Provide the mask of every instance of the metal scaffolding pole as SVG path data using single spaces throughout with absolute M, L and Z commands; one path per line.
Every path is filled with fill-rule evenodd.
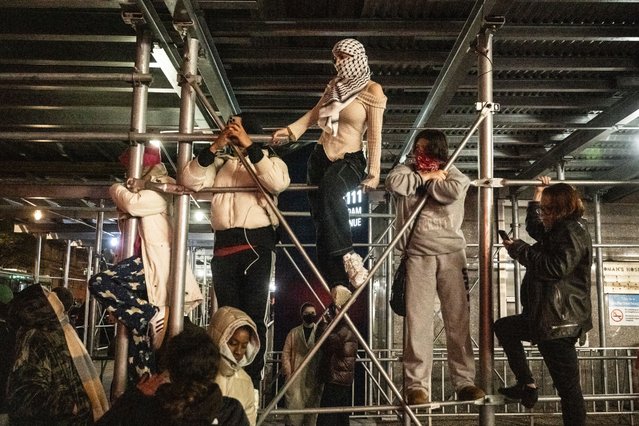
M 491 249 L 492 243 L 493 188 L 481 187 L 478 192 L 479 215 L 478 220 L 479 254 L 480 303 L 479 324 L 479 368 L 481 386 L 489 396 L 493 394 L 493 383 L 492 376 L 494 360 L 494 347 L 492 326 L 493 320 L 492 257 Z M 477 48 L 478 52 L 479 86 L 479 102 L 483 105 L 492 105 L 493 99 L 492 63 L 493 48 L 492 44 L 494 28 L 484 28 L 478 38 Z M 493 114 L 488 114 L 479 129 L 479 179 L 493 179 Z M 495 411 L 493 405 L 481 405 L 480 410 L 480 424 L 484 426 L 491 426 L 495 424 Z
M 128 341 L 128 331 L 122 323 L 118 322 L 116 328 L 116 344 L 113 381 L 111 391 L 111 398 L 116 399 L 123 394 L 126 388 L 127 376 Z M 143 83 L 135 83 L 133 89 L 131 120 L 131 133 L 146 133 L 146 116 L 148 97 L 148 85 Z M 151 32 L 143 25 L 136 27 L 136 55 L 135 68 L 139 73 L 149 73 L 151 46 Z M 126 229 L 122 243 L 122 259 L 128 258 L 134 254 L 134 245 L 138 229 L 138 218 L 129 218 L 126 222 Z M 128 177 L 141 178 L 144 145 L 140 143 L 134 143 L 130 148 L 130 162 L 128 168 Z
M 86 348 L 88 341 L 88 336 L 89 314 L 89 301 L 91 297 L 88 284 L 90 279 L 93 274 L 92 264 L 93 256 L 93 247 L 89 245 L 88 249 L 87 258 L 86 280 L 85 287 L 85 296 L 83 322 L 83 342 Z
M 63 287 L 68 288 L 69 286 L 69 275 L 71 256 L 71 250 L 72 244 L 73 242 L 71 240 L 67 240 L 65 256 L 65 260 L 63 272 Z
M 595 249 L 595 270 L 597 297 L 598 318 L 599 346 L 605 348 L 607 344 L 605 321 L 607 317 L 605 309 L 604 277 L 603 274 L 603 249 L 599 246 L 602 242 L 601 221 L 601 193 L 596 191 L 594 199 L 595 215 L 594 213 L 595 237 L 595 242 L 597 246 Z M 608 394 L 608 365 L 604 358 L 601 365 L 602 367 L 602 376 L 604 392 Z M 603 349 L 601 355 L 605 358 L 607 350 Z M 606 401 L 606 411 L 608 408 L 608 404 Z
M 117 81 L 133 83 L 151 83 L 153 79 L 152 75 L 148 73 L 142 73 L 133 72 L 129 73 L 0 73 L 0 81 L 30 82 L 47 81 Z
M 170 275 L 173 286 L 171 293 L 168 326 L 168 337 L 172 337 L 182 331 L 184 319 L 184 294 L 187 265 L 187 249 L 189 208 L 190 198 L 188 194 L 175 196 L 174 202 L 175 214 Z M 193 87 L 187 80 L 197 75 L 197 64 L 199 44 L 198 40 L 187 35 L 183 55 L 181 90 L 181 97 L 179 127 L 180 133 L 192 133 L 194 128 L 195 94 Z M 177 171 L 177 183 L 182 184 L 183 170 L 191 159 L 192 155 L 192 142 L 180 142 L 178 148 Z
M 521 302 L 521 264 L 516 260 L 513 261 L 514 267 L 513 271 L 514 277 L 514 282 L 515 310 L 516 314 L 521 314 L 522 309 Z M 511 220 L 512 236 L 513 240 L 519 239 L 519 228 L 520 224 L 519 219 L 519 207 L 517 194 L 511 194 Z
M 34 283 L 39 283 L 40 277 L 41 262 L 42 250 L 42 234 L 38 233 L 36 237 L 36 251 L 33 277 L 34 275 Z
M 88 332 L 87 347 L 89 355 L 93 356 L 95 345 L 96 315 L 97 311 L 97 302 L 95 297 L 91 296 L 90 299 L 85 300 L 85 312 L 87 309 L 89 313 L 88 322 Z M 92 270 L 93 274 L 97 274 L 100 270 L 100 261 L 102 254 L 104 218 L 104 211 L 99 211 L 97 215 L 95 235 L 95 255 L 92 260 Z M 101 210 L 104 206 L 104 201 L 102 198 L 99 203 Z

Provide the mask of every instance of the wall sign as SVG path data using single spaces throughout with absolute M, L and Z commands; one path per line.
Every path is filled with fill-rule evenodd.
M 609 294 L 608 299 L 609 325 L 614 326 L 639 326 L 639 294 Z

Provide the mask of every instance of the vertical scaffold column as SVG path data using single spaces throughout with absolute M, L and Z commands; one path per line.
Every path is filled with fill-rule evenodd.
M 36 252 L 34 266 L 34 271 L 33 275 L 34 283 L 38 283 L 40 279 L 41 260 L 42 254 L 42 234 L 37 234 L 36 241 Z
M 514 289 L 515 303 L 515 310 L 516 314 L 521 314 L 522 309 L 521 302 L 521 265 L 517 260 L 513 260 Z M 520 224 L 519 217 L 519 204 L 517 194 L 511 194 L 511 225 L 513 234 L 512 235 L 513 240 L 519 239 L 519 228 Z
M 478 192 L 479 215 L 478 220 L 479 254 L 480 309 L 479 314 L 479 369 L 481 386 L 489 396 L 493 393 L 492 374 L 494 359 L 493 337 L 492 326 L 493 321 L 492 262 L 492 239 L 493 187 L 480 187 Z M 492 63 L 492 46 L 493 30 L 485 27 L 478 37 L 478 84 L 479 102 L 483 105 L 492 104 L 493 100 Z M 489 113 L 479 127 L 479 179 L 488 181 L 493 178 L 493 116 Z M 480 425 L 486 426 L 495 424 L 495 418 L 494 405 L 481 405 L 480 410 Z
M 103 241 L 104 215 L 103 209 L 105 204 L 103 199 L 99 201 L 100 211 L 98 212 L 96 225 L 95 254 L 92 260 L 93 264 L 92 271 L 93 274 L 100 272 L 100 259 L 102 255 Z M 88 311 L 88 335 L 85 344 L 86 345 L 90 356 L 93 356 L 95 348 L 96 323 L 97 303 L 95 297 L 91 296 L 85 302 L 85 311 Z
M 171 293 L 168 329 L 168 337 L 175 336 L 183 329 L 185 279 L 187 264 L 187 242 L 189 218 L 189 205 L 190 199 L 188 194 L 177 195 L 174 202 L 175 212 L 174 229 L 172 245 L 171 271 L 170 275 L 173 286 Z M 197 64 L 199 45 L 199 40 L 186 35 L 183 57 L 181 81 L 181 99 L 179 125 L 179 132 L 183 134 L 192 133 L 194 127 L 195 91 L 186 79 L 197 76 Z M 177 183 L 182 184 L 183 169 L 192 158 L 192 142 L 179 142 L 177 164 Z
M 69 285 L 69 278 L 71 255 L 71 250 L 73 241 L 71 240 L 67 240 L 66 243 L 65 261 L 64 265 L 63 274 L 63 287 L 68 289 Z
M 91 297 L 88 284 L 90 279 L 93 274 L 92 262 L 94 255 L 94 248 L 91 246 L 89 246 L 87 252 L 87 265 L 86 272 L 85 293 L 85 297 L 83 321 L 83 342 L 86 348 L 88 341 L 88 336 L 89 314 L 89 302 Z
M 112 400 L 120 396 L 126 390 L 127 372 L 128 342 L 128 331 L 123 324 L 117 322 L 116 331 L 116 343 L 113 382 L 111 390 L 111 396 Z M 133 87 L 132 109 L 131 114 L 131 133 L 146 133 L 146 116 L 148 96 L 148 82 L 134 82 Z M 136 29 L 136 52 L 135 71 L 142 73 L 149 73 L 151 46 L 151 33 L 145 25 L 139 25 Z M 138 227 L 138 220 L 130 217 L 126 222 L 126 229 L 122 237 L 121 260 L 134 255 L 134 245 Z M 130 162 L 128 168 L 128 177 L 140 178 L 142 171 L 142 162 L 144 151 L 144 143 L 136 143 L 131 145 Z

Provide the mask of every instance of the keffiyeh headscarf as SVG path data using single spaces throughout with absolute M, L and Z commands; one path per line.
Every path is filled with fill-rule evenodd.
M 332 51 L 335 56 L 339 53 L 345 53 L 351 57 L 336 60 L 335 65 L 338 75 L 328 83 L 320 103 L 318 125 L 324 130 L 335 136 L 337 133 L 340 111 L 350 104 L 361 90 L 367 85 L 370 80 L 371 73 L 364 47 L 360 42 L 354 39 L 345 39 L 340 41 L 334 46 Z

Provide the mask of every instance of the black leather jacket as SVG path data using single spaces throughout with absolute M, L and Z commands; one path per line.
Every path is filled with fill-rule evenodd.
M 537 241 L 533 246 L 517 239 L 508 250 L 511 257 L 526 267 L 526 271 L 521 288 L 521 296 L 523 308 L 522 314 L 530 319 L 530 329 L 533 343 L 540 341 L 566 337 L 578 337 L 592 328 L 590 291 L 591 287 L 592 241 L 584 220 L 567 219 L 555 223 L 551 229 L 546 231 L 540 218 L 539 202 L 530 202 L 527 209 L 526 228 L 529 235 Z

